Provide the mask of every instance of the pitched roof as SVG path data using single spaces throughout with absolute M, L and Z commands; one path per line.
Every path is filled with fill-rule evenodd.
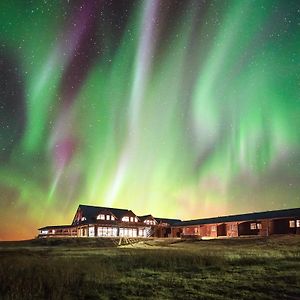
M 72 227 L 76 228 L 76 226 L 70 225 L 54 225 L 52 226 L 47 226 L 39 228 L 37 229 L 40 230 L 55 229 L 72 228 Z
M 154 219 L 152 215 L 150 214 L 146 215 L 140 216 L 137 217 L 141 220 L 140 221 L 144 222 L 143 221 L 150 217 Z
M 176 223 L 181 222 L 181 220 L 179 219 L 161 218 L 154 217 L 157 222 L 160 223 L 167 223 L 171 225 L 175 224 Z
M 78 210 L 80 208 L 82 212 L 84 217 L 86 217 L 86 219 L 85 223 L 89 223 L 94 222 L 96 217 L 100 211 L 105 210 L 109 211 L 119 219 L 120 219 L 126 214 L 131 214 L 135 215 L 131 210 L 125 209 L 113 208 L 96 206 L 84 205 L 79 204 Z
M 292 217 L 300 217 L 300 208 L 294 208 L 292 209 L 276 210 L 272 211 L 258 212 L 249 213 L 236 215 L 223 216 L 210 218 L 198 219 L 184 221 L 173 224 L 175 226 L 188 226 L 193 225 L 212 224 L 228 222 L 242 221 L 246 221 L 277 218 Z

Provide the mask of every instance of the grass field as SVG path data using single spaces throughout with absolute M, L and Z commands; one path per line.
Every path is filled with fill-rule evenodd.
M 220 240 L 198 241 L 162 240 L 145 240 L 137 244 L 118 247 L 111 240 L 99 239 L 87 239 L 41 240 L 18 242 L 0 242 L 0 299 L 252 299 L 300 299 L 300 236 L 275 236 L 271 238 L 251 238 Z

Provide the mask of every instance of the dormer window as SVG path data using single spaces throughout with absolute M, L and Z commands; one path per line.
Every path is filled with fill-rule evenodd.
M 123 222 L 129 222 L 129 217 L 128 216 L 124 216 L 122 219 Z
M 100 214 L 97 216 L 97 220 L 105 220 L 105 215 L 104 214 Z
M 155 221 L 153 220 L 145 220 L 144 223 L 146 223 L 148 225 L 155 225 Z
M 82 217 L 81 220 L 82 221 L 86 221 L 86 217 Z

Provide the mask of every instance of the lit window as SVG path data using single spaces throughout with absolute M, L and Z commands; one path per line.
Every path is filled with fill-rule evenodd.
M 124 216 L 122 219 L 123 222 L 129 222 L 129 217 L 128 216 Z
M 290 228 L 294 228 L 295 226 L 295 221 L 294 220 L 290 220 L 289 222 L 289 226 Z
M 41 234 L 48 234 L 48 230 L 41 230 Z
M 88 233 L 89 237 L 94 237 L 95 235 L 95 233 L 94 226 L 90 227 L 89 228 L 89 232 L 88 230 L 89 235 Z
M 81 221 L 85 221 L 86 219 L 86 217 L 82 217 L 81 220 Z
M 253 230 L 257 229 L 257 224 L 255 223 L 251 223 L 250 225 L 250 229 Z
M 117 236 L 117 231 L 118 229 L 114 227 L 98 227 L 97 235 L 101 237 L 106 236 Z
M 135 222 L 138 222 L 138 218 L 136 216 L 135 218 Z
M 257 229 L 262 229 L 262 224 L 261 223 L 257 223 Z
M 111 216 L 111 220 L 115 220 L 115 217 L 113 216 Z
M 97 216 L 97 220 L 105 220 L 105 215 L 104 214 L 100 214 Z
M 300 220 L 297 220 L 296 223 L 296 225 L 299 229 L 300 225 Z
M 110 215 L 106 215 L 106 220 L 110 220 Z
M 134 220 L 134 218 L 132 217 L 130 217 L 130 222 L 133 222 Z

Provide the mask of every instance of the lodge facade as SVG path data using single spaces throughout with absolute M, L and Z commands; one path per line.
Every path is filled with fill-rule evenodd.
M 176 238 L 207 238 L 228 237 L 251 236 L 268 236 L 274 234 L 300 234 L 300 208 L 251 213 L 210 218 L 199 219 L 184 221 L 177 219 L 157 218 L 150 215 L 138 216 L 130 210 L 84 205 L 79 205 L 71 225 L 48 226 L 39 228 L 39 237 L 124 237 L 143 238 L 152 237 L 165 238 L 169 237 Z
M 128 209 L 121 209 L 83 205 L 79 205 L 71 225 L 48 226 L 39 228 L 39 237 L 129 237 L 140 238 L 154 237 L 171 237 L 171 225 L 182 221 L 178 219 L 154 218 L 152 215 L 138 216 Z

